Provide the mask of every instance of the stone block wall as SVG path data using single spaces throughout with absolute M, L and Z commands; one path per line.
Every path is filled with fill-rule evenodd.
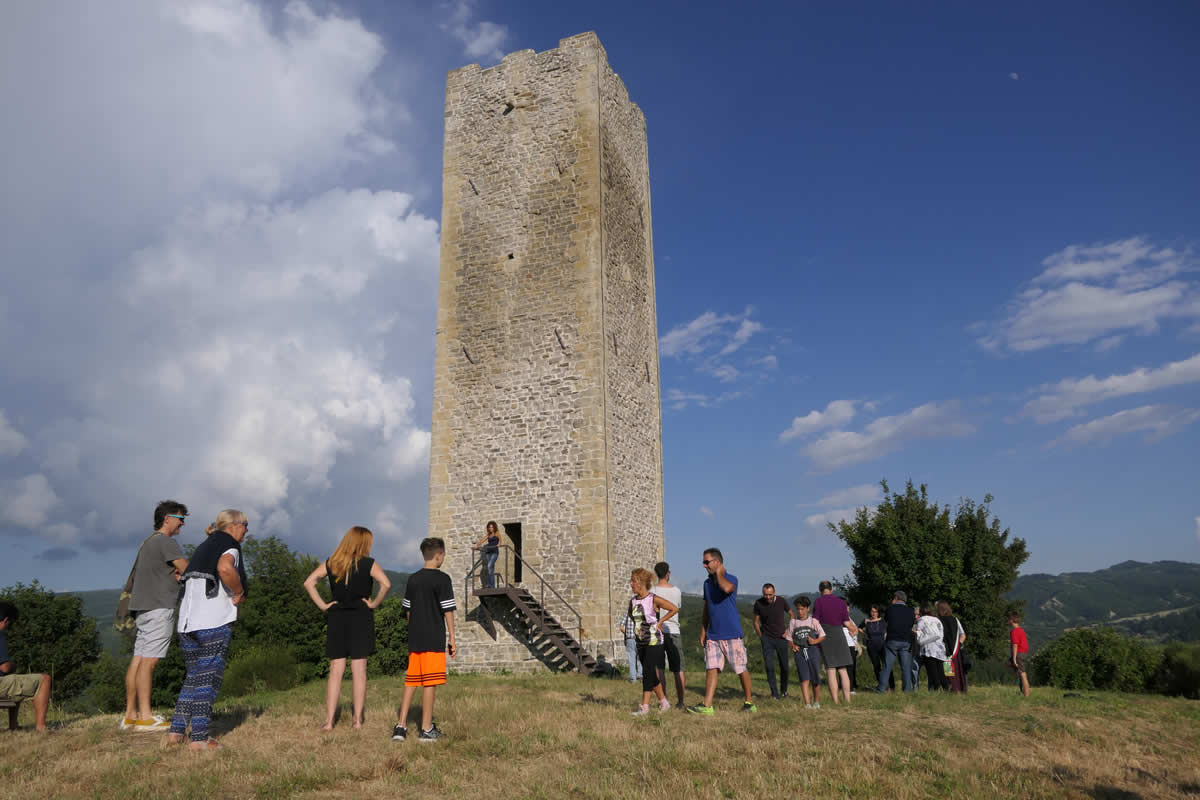
M 441 269 L 436 343 L 429 530 L 447 541 L 446 571 L 453 577 L 459 609 L 457 669 L 541 669 L 533 654 L 466 591 L 464 579 L 487 520 L 521 524 L 523 558 L 583 616 L 585 644 L 612 659 L 619 648 L 613 623 L 623 603 L 630 565 L 649 566 L 663 551 L 658 375 L 645 125 L 593 33 L 564 39 L 555 51 L 512 53 L 494 68 L 465 67 L 448 74 L 446 90 Z M 576 623 L 574 615 L 547 593 L 546 607 L 570 630 Z M 534 591 L 537 579 L 527 570 L 522 583 Z

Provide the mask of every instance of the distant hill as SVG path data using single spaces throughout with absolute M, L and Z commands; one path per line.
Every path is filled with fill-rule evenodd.
M 1179 640 L 1200 641 L 1200 564 L 1172 561 L 1144 562 L 1126 561 L 1103 570 L 1055 575 L 1033 574 L 1019 577 L 1008 597 L 1025 602 L 1025 624 L 1033 644 L 1052 638 L 1067 629 L 1105 624 L 1154 641 Z

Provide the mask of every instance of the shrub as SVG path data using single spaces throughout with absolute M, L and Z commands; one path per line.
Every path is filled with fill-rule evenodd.
M 227 667 L 222 686 L 222 693 L 231 696 L 241 696 L 260 691 L 287 690 L 300 684 L 301 678 L 295 655 L 289 649 L 264 646 L 250 646 L 240 651 Z
M 1162 658 L 1162 652 L 1140 640 L 1105 627 L 1071 630 L 1044 646 L 1033 660 L 1032 677 L 1036 683 L 1067 689 L 1092 690 L 1145 691 L 1149 686 Z
M 375 612 L 376 653 L 368 660 L 368 674 L 373 676 L 378 675 L 403 675 L 407 667 L 408 657 L 407 621 L 404 615 L 401 597 L 389 596 Z
M 1164 650 L 1162 660 L 1152 682 L 1155 690 L 1165 694 L 1186 697 L 1192 699 L 1200 699 L 1200 643 L 1181 643 L 1177 642 L 1168 645 Z

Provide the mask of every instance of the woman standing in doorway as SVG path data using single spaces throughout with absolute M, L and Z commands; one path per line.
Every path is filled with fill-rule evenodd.
M 481 551 L 483 559 L 483 588 L 495 588 L 495 565 L 498 558 L 500 540 L 497 523 L 493 521 L 487 521 L 485 535 L 476 544 L 473 549 Z

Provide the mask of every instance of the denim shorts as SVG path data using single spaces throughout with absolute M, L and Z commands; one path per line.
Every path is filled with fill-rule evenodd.
M 812 646 L 795 651 L 793 655 L 800 681 L 808 681 L 814 686 L 820 686 L 820 652 L 818 647 Z

